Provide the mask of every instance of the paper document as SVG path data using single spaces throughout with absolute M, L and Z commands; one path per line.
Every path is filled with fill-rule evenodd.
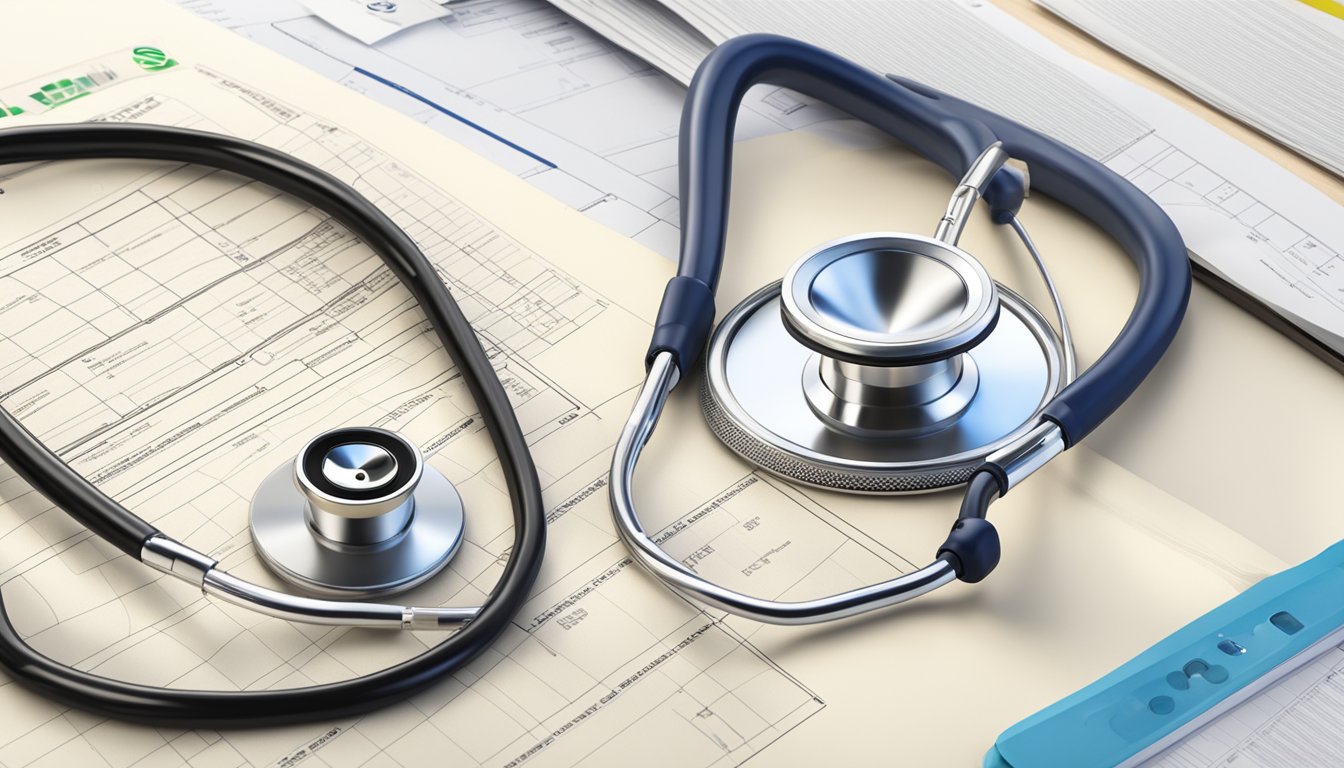
M 630 49 L 655 61 L 672 62 L 666 72 L 687 83 L 699 59 L 690 54 L 691 30 L 715 43 L 744 32 L 776 32 L 812 42 L 878 70 L 913 78 L 1011 117 L 1054 136 L 1104 162 L 1152 196 L 1175 221 L 1196 261 L 1288 322 L 1344 365 L 1344 209 L 1287 171 L 1165 99 L 1075 57 L 988 3 L 850 0 L 768 2 L 764 0 L 614 0 L 607 2 L 559 0 L 555 3 L 590 24 L 616 29 L 617 39 L 642 42 Z M 647 12 L 648 5 L 660 5 L 675 12 L 682 23 L 667 22 L 667 15 Z
M 152 729 L 92 719 L 36 698 L 9 680 L 0 685 L 0 764 L 360 765 L 414 760 L 427 753 L 454 764 L 569 764 L 629 752 L 623 739 L 676 739 L 686 766 L 741 761 L 823 707 L 815 694 L 714 619 L 634 571 L 606 521 L 605 485 L 609 448 L 642 372 L 638 353 L 667 263 L 582 220 L 463 150 L 346 91 L 174 10 L 144 3 L 85 15 L 53 2 L 27 17 L 41 29 L 80 15 L 59 41 L 5 49 L 0 70 L 23 80 L 2 90 L 11 105 L 33 101 L 30 77 L 63 61 L 61 83 L 134 62 L 146 17 L 171 62 L 134 78 L 109 78 L 53 110 L 53 120 L 143 121 L 223 131 L 280 147 L 352 183 L 411 233 L 448 281 L 493 357 L 533 445 L 553 508 L 547 565 L 533 599 L 494 650 L 453 681 L 370 719 L 233 734 Z M 419 604 L 475 604 L 493 586 L 511 540 L 507 499 L 472 401 L 407 294 L 363 244 L 322 214 L 248 180 L 195 167 L 112 160 L 15 168 L 0 183 L 0 285 L 3 292 L 3 405 L 103 490 L 233 570 L 275 585 L 256 559 L 247 535 L 247 503 L 256 483 L 317 431 L 350 422 L 397 428 L 433 454 L 431 461 L 458 485 L 469 508 L 467 539 L 448 570 L 406 599 Z M 439 633 L 376 633 L 286 624 L 211 600 L 116 553 L 33 493 L 6 468 L 0 481 L 0 577 L 10 615 L 35 648 L 86 669 L 157 685 L 232 689 L 310 684 L 370 672 L 438 642 Z M 824 522 L 824 509 L 799 511 L 800 532 Z M 12 119 L 24 124 L 46 117 L 35 111 Z M 876 554 L 868 567 L 895 567 Z
M 0 766 L 416 765 L 426 761 L 487 766 L 824 764 L 842 739 L 859 759 L 971 764 L 1006 723 L 1070 690 L 1282 564 L 1259 547 L 1084 447 L 1073 450 L 995 507 L 1008 557 L 985 585 L 952 585 L 912 607 L 831 627 L 769 627 L 729 618 L 682 598 L 633 566 L 612 528 L 606 493 L 611 448 L 643 375 L 642 352 L 670 264 L 413 121 L 177 9 L 145 0 L 99 5 L 0 1 L 0 16 L 62 34 L 17 36 L 0 51 L 1 92 L 12 107 L 129 60 L 143 74 L 101 81 L 57 107 L 4 118 L 13 125 L 86 120 L 143 121 L 221 131 L 283 148 L 352 183 L 413 236 L 462 304 L 510 393 L 540 469 L 549 516 L 548 548 L 535 591 L 500 642 L 462 671 L 404 702 L 362 718 L 247 731 L 179 730 L 107 721 L 42 699 L 0 678 Z M 323 214 L 254 182 L 197 167 L 117 159 L 0 168 L 0 402 L 74 468 L 132 510 L 239 574 L 279 587 L 256 557 L 248 533 L 248 503 L 259 481 L 320 430 L 351 423 L 398 429 L 416 441 L 463 494 L 467 539 L 446 571 L 404 597 L 417 605 L 474 604 L 494 586 L 512 539 L 506 491 L 474 405 L 410 297 L 363 244 Z M 286 623 L 216 601 L 116 553 L 5 470 L 0 475 L 0 590 L 17 630 L 42 652 L 86 670 L 148 684 L 209 689 L 286 687 L 351 678 L 401 661 L 443 638 L 439 633 L 354 630 Z M 668 550 L 709 577 L 764 598 L 804 599 L 891 577 L 926 563 L 956 514 L 955 493 L 898 500 L 851 497 L 788 485 L 739 460 L 710 435 L 691 384 L 674 394 L 637 479 L 644 522 Z M 840 213 L 896 216 L 893 227 L 919 230 L 937 220 L 949 184 L 931 165 L 898 150 L 847 153 L 795 131 L 742 147 L 740 193 L 770 205 L 736 209 L 733 265 L 723 274 L 722 308 L 778 276 L 804 245 L 856 229 L 843 217 L 824 216 L 792 186 L 827 183 L 854 198 Z M 1065 292 L 1106 279 L 1075 328 L 1084 361 L 1097 355 L 1132 298 L 1132 277 L 1110 244 L 1059 211 L 1041 205 L 1032 231 L 1047 243 L 1063 236 L 1111 256 L 1059 274 Z M 978 218 L 965 235 L 998 275 L 1025 256 Z M 821 178 L 769 178 L 781 150 Z M 966 708 L 965 691 L 991 687 L 996 694 Z
M 452 3 L 453 16 L 406 31 L 375 45 L 364 45 L 327 24 L 283 4 L 252 6 L 253 0 L 179 0 L 181 5 L 362 94 L 414 118 L 496 163 L 598 222 L 672 259 L 678 249 L 677 134 L 684 89 L 677 83 L 541 0 L 462 0 Z M 751 94 L 742 112 L 739 139 L 802 127 L 833 119 L 834 112 L 813 107 L 778 88 Z
M 303 5 L 323 19 L 347 34 L 366 44 L 372 44 L 410 27 L 450 15 L 453 11 L 436 0 L 380 0 L 373 2 L 362 0 L 302 0 Z
M 551 0 L 552 4 L 616 44 L 635 53 L 683 84 L 688 84 L 703 57 L 717 42 L 687 22 L 674 10 L 659 2 L 648 0 Z
M 1095 0 L 1036 0 L 1092 37 L 1170 80 L 1216 108 L 1263 131 L 1337 174 L 1344 175 L 1344 32 L 1344 22 L 1296 0 L 1264 0 L 1248 3 L 1228 3 L 1206 0 L 1146 4 L 1141 14 L 1124 5 Z

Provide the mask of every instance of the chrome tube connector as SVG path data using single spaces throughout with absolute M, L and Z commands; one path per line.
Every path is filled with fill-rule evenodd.
M 303 597 L 262 587 L 215 568 L 206 574 L 203 589 L 205 593 L 270 616 L 291 621 L 322 625 L 386 629 L 423 629 L 430 630 L 454 628 L 475 618 L 479 611 L 479 607 L 461 608 L 433 608 L 411 607 L 389 604 L 331 600 Z
M 330 600 L 298 596 L 262 587 L 235 576 L 217 567 L 219 561 L 161 534 L 148 538 L 142 548 L 141 561 L 146 565 L 187 582 L 201 589 L 202 593 L 280 619 L 311 624 L 391 629 L 433 630 L 456 629 L 475 618 L 480 607 L 417 607 L 388 604 Z
M 1062 429 L 1054 422 L 1044 421 L 1012 443 L 987 457 L 986 462 L 995 465 L 1001 469 L 1007 485 L 1002 491 L 1006 493 L 1055 457 L 1063 453 L 1067 445 Z
M 947 244 L 955 246 L 958 242 L 975 204 L 983 194 L 994 175 L 1010 159 L 1001 142 L 994 142 L 972 164 L 960 181 L 951 196 L 944 215 L 937 225 L 934 237 Z
M 162 572 L 176 577 L 198 587 L 202 587 L 207 573 L 216 567 L 218 561 L 196 550 L 166 536 L 159 534 L 148 538 L 142 546 L 140 557 L 142 563 Z

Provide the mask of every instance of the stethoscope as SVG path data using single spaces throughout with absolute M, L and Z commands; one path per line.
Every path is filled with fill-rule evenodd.
M 20 683 L 55 701 L 111 717 L 188 727 L 243 727 L 342 718 L 399 702 L 471 661 L 508 627 L 534 583 L 545 547 L 545 512 L 536 469 L 507 396 L 471 326 L 435 270 L 408 235 L 357 191 L 324 171 L 275 149 L 217 134 L 157 126 L 93 123 L 13 128 L 0 132 L 0 164 L 87 158 L 128 158 L 190 163 L 225 170 L 266 183 L 335 217 L 378 254 L 413 295 L 458 369 L 481 413 L 499 460 L 512 502 L 515 539 L 499 581 L 482 606 L 424 607 L 356 600 L 404 591 L 426 580 L 444 567 L 461 543 L 465 524 L 461 499 L 449 480 L 426 463 L 417 445 L 393 431 L 350 426 L 319 434 L 262 482 L 252 502 L 250 527 L 257 552 L 274 573 L 307 594 L 297 595 L 257 585 L 225 570 L 212 557 L 175 540 L 113 500 L 67 466 L 7 412 L 0 408 L 0 457 L 43 496 L 124 553 L 211 596 L 269 615 L 297 622 L 372 628 L 451 631 L 444 641 L 407 661 L 359 678 L 303 688 L 250 691 L 208 691 L 162 688 L 115 680 L 65 665 L 29 647 L 10 622 L 0 599 L 0 664 Z
M 709 604 L 766 622 L 805 623 L 845 617 L 908 599 L 956 579 L 984 579 L 1000 558 L 997 534 L 985 517 L 989 503 L 1091 431 L 1133 392 L 1169 345 L 1184 314 L 1191 279 L 1183 245 L 1171 221 L 1135 187 L 1083 155 L 1020 125 L 914 84 L 884 78 L 809 45 L 777 36 L 751 35 L 725 43 L 706 59 L 689 89 L 681 132 L 682 252 L 679 273 L 666 287 L 647 358 L 648 374 L 614 451 L 611 496 L 617 528 L 641 564 L 667 583 Z M 0 164 L 86 158 L 136 158 L 200 164 L 257 179 L 329 213 L 370 246 L 414 295 L 473 395 L 497 451 L 514 508 L 515 540 L 499 583 L 480 607 L 420 607 L 355 600 L 397 593 L 427 580 L 445 566 L 461 542 L 466 518 L 458 492 L 404 436 L 382 429 L 352 426 L 321 433 L 263 481 L 252 502 L 251 529 L 256 551 L 273 572 L 306 595 L 273 590 L 230 574 L 209 556 L 172 539 L 80 477 L 13 418 L 0 409 L 0 456 L 38 492 L 127 555 L 223 600 L 291 621 L 367 627 L 454 630 L 442 643 L 403 663 L 350 681 L 286 690 L 197 692 L 121 682 L 64 665 L 28 647 L 0 608 L 0 663 L 17 681 L 59 702 L 113 717 L 194 727 L 235 727 L 340 718 L 400 701 L 471 660 L 505 630 L 535 581 L 544 549 L 545 517 L 537 473 L 503 388 L 459 307 L 411 239 L 365 198 L 329 174 L 276 150 L 216 134 L 154 126 L 83 124 L 16 128 L 0 132 Z M 643 530 L 631 497 L 635 466 L 670 392 L 701 358 L 708 342 L 700 400 L 713 432 L 736 452 L 775 474 L 816 486 L 885 494 L 967 485 L 961 514 L 931 565 L 897 579 L 817 600 L 790 604 L 760 599 L 708 582 L 662 551 Z M 722 262 L 733 121 L 742 94 L 758 81 L 797 89 L 881 127 L 962 179 L 933 237 L 879 232 L 827 243 L 798 260 L 781 282 L 763 288 L 725 316 L 710 340 L 716 282 Z M 1025 174 L 1006 164 L 1011 157 L 1026 164 L 1036 186 L 1094 221 L 1123 245 L 1140 269 L 1140 292 L 1129 321 L 1103 356 L 1075 380 L 1067 324 L 1056 296 L 1060 334 L 1023 298 L 995 282 L 957 242 L 971 208 L 983 195 L 997 223 L 1011 223 L 1040 265 L 1040 257 L 1015 216 L 1027 191 Z
M 729 613 L 777 624 L 807 624 L 843 618 L 909 600 L 957 579 L 974 583 L 986 577 L 1001 558 L 998 533 L 985 516 L 991 503 L 1093 430 L 1139 386 L 1168 347 L 1184 317 L 1191 277 L 1183 242 L 1169 218 L 1137 188 L 1099 163 L 1029 128 L 916 83 L 884 77 L 810 45 L 766 34 L 726 41 L 705 59 L 690 86 L 680 132 L 682 244 L 678 274 L 667 284 L 647 357 L 647 376 L 614 451 L 610 492 L 616 528 L 642 566 L 672 587 Z M 669 394 L 703 360 L 699 403 L 710 429 L 726 446 L 749 462 L 791 482 L 850 492 L 892 494 L 967 487 L 958 517 L 931 564 L 883 582 L 816 599 L 790 603 L 758 598 L 712 582 L 661 549 L 644 529 L 634 503 L 634 477 L 641 450 L 650 438 Z M 714 294 L 723 261 L 734 120 L 742 94 L 758 82 L 792 88 L 879 127 L 961 179 L 931 237 L 901 233 L 868 233 L 826 243 L 801 256 L 781 279 L 749 295 L 714 327 Z M 1101 358 L 1075 378 L 1073 349 L 1063 309 L 1045 265 L 1017 215 L 1027 191 L 1027 174 L 1031 185 L 1093 221 L 1122 245 L 1139 270 L 1139 292 L 1128 321 Z M 1024 298 L 992 280 L 979 261 L 956 245 L 972 208 L 983 196 L 995 223 L 1011 225 L 1040 268 L 1059 321 L 1059 333 Z

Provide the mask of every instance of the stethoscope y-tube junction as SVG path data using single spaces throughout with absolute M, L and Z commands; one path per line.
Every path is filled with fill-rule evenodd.
M 545 541 L 545 516 L 537 473 L 511 405 L 469 322 L 414 242 L 370 201 L 328 173 L 275 149 L 226 136 L 169 127 L 107 123 L 21 127 L 0 131 L 0 164 L 78 159 L 126 158 L 197 164 L 234 173 L 268 184 L 333 216 L 376 252 L 416 299 L 475 400 L 498 456 L 512 501 L 515 541 L 498 584 L 483 605 L 459 608 L 418 607 L 299 597 L 257 586 L 223 571 L 214 559 L 172 539 L 94 487 L 46 447 L 7 412 L 0 408 L 0 457 L 44 497 L 128 555 L 219 598 L 280 618 L 304 622 L 384 628 L 454 630 L 444 641 L 412 659 L 356 679 L 304 688 L 250 691 L 213 691 L 170 689 L 118 681 L 65 665 L 41 654 L 25 643 L 0 605 L 0 665 L 21 684 L 54 701 L 109 717 L 184 727 L 230 728 L 337 719 L 357 715 L 403 700 L 471 661 L 503 632 L 528 595 L 540 567 Z
M 668 584 L 707 604 L 759 621 L 782 624 L 806 624 L 852 616 L 908 600 L 957 579 L 973 583 L 986 577 L 1000 559 L 999 536 L 986 517 L 990 505 L 1030 474 L 1086 436 L 1134 392 L 1169 346 L 1183 318 L 1190 290 L 1190 270 L 1183 242 L 1169 218 L 1142 191 L 1089 157 L 1020 124 L 915 83 L 876 74 L 816 47 L 775 35 L 749 35 L 725 42 L 704 60 L 693 79 L 682 116 L 680 150 L 682 248 L 678 273 L 667 285 L 646 359 L 648 374 L 613 457 L 611 493 L 615 525 L 641 565 Z M 995 224 L 1012 224 L 1039 264 L 1039 257 L 1016 216 L 1026 194 L 1027 174 L 1000 163 L 983 175 L 976 170 L 987 154 L 1002 153 L 1028 168 L 1032 186 L 1094 222 L 1122 246 L 1138 268 L 1140 289 L 1129 319 L 1103 355 L 1076 379 L 1067 326 L 1048 274 L 1044 275 L 1062 322 L 1068 384 L 1041 407 L 1020 435 L 991 454 L 969 475 L 960 514 L 932 564 L 891 580 L 815 600 L 785 603 L 752 597 L 705 580 L 660 549 L 644 531 L 634 503 L 633 478 L 641 449 L 651 436 L 668 395 L 702 356 L 715 316 L 714 293 L 723 262 L 733 130 L 738 104 L 748 87 L 761 83 L 792 88 L 882 129 L 956 176 L 975 193 L 958 190 L 938 231 L 956 237 L 975 198 L 983 195 Z

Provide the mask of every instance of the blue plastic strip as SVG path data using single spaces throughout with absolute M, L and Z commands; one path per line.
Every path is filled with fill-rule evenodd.
M 1004 731 L 984 759 L 984 768 L 1085 768 L 1117 765 L 1178 730 L 1220 702 L 1344 626 L 1344 545 L 1341 541 L 1305 563 L 1265 579 L 1176 632 L 1106 676 Z

